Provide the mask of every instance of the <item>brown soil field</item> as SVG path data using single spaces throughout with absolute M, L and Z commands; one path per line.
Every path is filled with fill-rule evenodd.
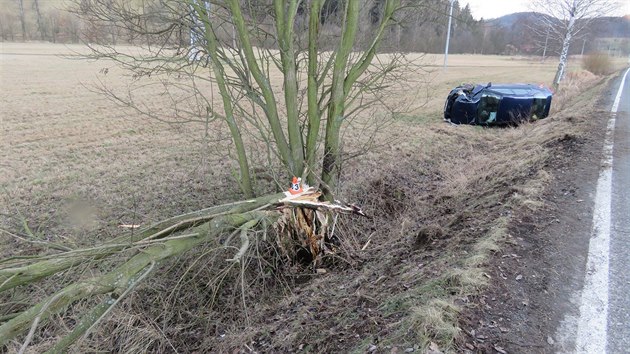
M 231 198 L 225 195 L 220 197 L 208 191 L 216 188 L 234 193 L 230 172 L 235 166 L 219 152 L 226 147 L 204 147 L 199 124 L 173 126 L 146 119 L 137 113 L 115 104 L 93 89 L 102 80 L 115 89 L 123 91 L 132 79 L 106 62 L 94 62 L 63 57 L 86 52 L 84 46 L 70 45 L 2 43 L 2 142 L 3 160 L 0 184 L 4 192 L 3 210 L 10 214 L 23 213 L 36 230 L 50 229 L 44 223 L 67 226 L 72 223 L 52 221 L 70 217 L 67 210 L 88 204 L 94 222 L 78 224 L 71 234 L 95 232 L 106 219 L 109 225 L 134 223 L 121 217 L 132 209 L 143 223 Z M 400 119 L 410 119 L 439 124 L 445 94 L 453 87 L 463 82 L 509 82 L 516 81 L 543 82 L 553 75 L 553 66 L 508 57 L 451 55 L 451 67 L 446 73 L 440 69 L 440 56 L 429 56 L 421 60 L 427 64 L 427 71 L 417 78 L 423 84 L 400 101 L 417 102 Z M 166 112 L 168 100 L 160 100 L 160 91 L 144 90 L 138 99 L 150 102 L 158 112 L 161 104 Z M 114 222 L 109 216 L 113 214 L 121 215 Z M 417 140 L 410 136 L 407 141 Z
M 68 199 L 84 204 L 88 203 L 96 221 L 110 218 L 98 216 L 102 213 L 126 214 L 124 210 L 134 210 L 144 222 L 192 209 L 200 205 L 211 204 L 222 198 L 207 192 L 215 187 L 232 192 L 230 174 L 231 162 L 204 146 L 198 125 L 170 125 L 148 120 L 137 113 L 116 105 L 93 89 L 100 79 L 115 89 L 124 90 L 131 78 L 113 68 L 111 63 L 69 59 L 62 56 L 86 52 L 85 47 L 69 45 L 2 43 L 1 85 L 3 162 L 0 183 L 5 193 L 3 210 L 15 209 L 11 213 L 32 211 L 27 218 L 36 230 L 44 227 L 42 223 L 64 217 L 62 212 Z M 403 116 L 439 124 L 444 97 L 452 87 L 463 82 L 510 82 L 514 81 L 545 82 L 553 73 L 553 65 L 504 57 L 451 55 L 450 62 L 454 66 L 444 73 L 439 67 L 440 57 L 431 55 L 422 60 L 429 66 L 418 80 L 425 84 L 401 100 L 419 103 Z M 148 90 L 140 93 L 140 100 L 150 101 L 157 110 L 169 101 L 159 99 L 160 92 Z M 90 232 L 95 231 L 99 222 L 79 226 Z M 133 221 L 119 219 L 114 222 L 127 224 Z M 189 198 L 200 198 L 194 204 Z M 49 208 L 51 200 L 57 205 Z
M 491 282 L 487 268 L 510 240 L 509 227 L 522 213 L 539 210 L 544 204 L 540 197 L 554 176 L 548 165 L 565 140 L 585 136 L 602 79 L 581 71 L 574 62 L 563 89 L 556 94 L 551 118 L 514 128 L 496 129 L 448 125 L 442 121 L 441 110 L 449 89 L 464 82 L 518 82 L 549 83 L 556 69 L 553 60 L 543 64 L 534 58 L 462 55 L 449 55 L 449 69 L 441 69 L 441 56 L 428 55 L 421 58 L 425 70 L 417 77 L 418 87 L 397 99 L 411 103 L 409 111 L 399 114 L 377 134 L 372 149 L 344 164 L 340 197 L 363 206 L 372 219 L 346 218 L 339 223 L 347 250 L 326 265 L 326 272 L 291 268 L 282 276 L 269 276 L 264 272 L 230 270 L 217 285 L 211 269 L 203 269 L 211 258 L 209 249 L 201 249 L 163 265 L 159 276 L 141 286 L 100 324 L 101 328 L 79 342 L 76 352 L 373 352 L 434 351 L 459 352 L 489 349 L 481 344 L 469 342 L 462 330 L 475 318 L 460 325 L 459 313 L 477 305 L 479 292 Z M 33 43 L 0 43 L 0 256 L 28 256 L 43 249 L 40 243 L 52 242 L 78 246 L 92 245 L 125 232 L 118 224 L 148 224 L 167 217 L 240 198 L 232 176 L 237 166 L 224 153 L 230 149 L 218 127 L 209 140 L 202 123 L 183 125 L 154 121 L 116 104 L 91 88 L 101 82 L 123 92 L 132 79 L 108 62 L 72 59 L 71 54 L 84 51 L 83 47 Z M 74 278 L 66 275 L 42 286 L 22 289 L 0 296 L 0 319 L 39 299 Z M 35 352 L 43 351 L 80 316 L 71 311 L 40 329 L 30 348 Z M 137 99 L 148 103 L 168 121 L 169 101 L 160 97 L 160 91 L 138 91 Z M 360 149 L 362 142 L 350 135 L 346 150 Z M 247 287 L 229 283 L 240 275 L 247 278 Z M 22 344 L 15 342 L 5 349 L 12 352 Z

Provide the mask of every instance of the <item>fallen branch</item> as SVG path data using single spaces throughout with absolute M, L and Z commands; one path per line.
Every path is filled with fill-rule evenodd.
M 214 207 L 168 219 L 141 230 L 135 235 L 125 235 L 114 239 L 101 246 L 84 249 L 78 249 L 35 258 L 17 259 L 27 265 L 0 268 L 0 292 L 23 285 L 31 284 L 53 274 L 130 249 L 141 249 L 120 265 L 105 274 L 72 283 L 22 312 L 5 317 L 6 321 L 0 327 L 0 345 L 4 345 L 28 330 L 28 334 L 20 350 L 26 350 L 38 327 L 47 322 L 52 315 L 61 313 L 78 301 L 92 300 L 96 297 L 105 295 L 107 300 L 96 305 L 84 315 L 76 327 L 52 348 L 50 352 L 63 352 L 80 337 L 85 335 L 140 283 L 146 278 L 166 259 L 180 255 L 211 240 L 236 230 L 240 231 L 241 247 L 230 261 L 241 262 L 249 248 L 249 231 L 256 227 L 262 219 L 274 223 L 280 231 L 278 243 L 298 241 L 297 246 L 310 250 L 312 261 L 316 261 L 324 248 L 329 228 L 330 213 L 351 213 L 365 215 L 358 207 L 337 202 L 333 203 L 318 201 L 322 193 L 310 188 L 298 194 L 281 193 L 251 200 Z M 185 230 L 185 234 L 173 234 Z M 12 263 L 0 260 L 0 264 Z
M 22 285 L 31 283 L 63 271 L 83 264 L 88 261 L 100 260 L 122 251 L 133 246 L 135 241 L 164 238 L 176 232 L 194 227 L 222 215 L 236 214 L 258 209 L 264 206 L 270 205 L 284 197 L 284 192 L 275 195 L 234 203 L 217 206 L 186 214 L 181 215 L 162 221 L 141 230 L 134 234 L 121 236 L 110 241 L 99 247 L 58 253 L 40 258 L 29 258 L 21 261 L 33 261 L 35 262 L 17 267 L 0 268 L 0 292 Z
M 203 243 L 210 237 L 214 237 L 238 227 L 252 220 L 259 220 L 270 215 L 264 212 L 248 212 L 239 214 L 229 215 L 216 218 L 191 230 L 199 236 L 189 238 L 166 241 L 162 244 L 152 246 L 137 254 L 123 264 L 106 274 L 76 283 L 70 285 L 55 294 L 26 310 L 19 315 L 0 326 L 0 345 L 4 345 L 19 334 L 28 329 L 35 320 L 44 321 L 54 314 L 60 313 L 73 303 L 79 300 L 88 299 L 97 295 L 109 294 L 111 298 L 116 299 L 123 295 L 128 287 L 135 282 L 135 277 L 153 263 L 157 264 L 170 257 L 181 254 Z

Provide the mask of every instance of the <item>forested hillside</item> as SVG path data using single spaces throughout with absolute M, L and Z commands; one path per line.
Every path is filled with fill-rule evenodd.
M 88 0 L 61 1 L 57 0 L 0 0 L 0 41 L 43 41 L 67 43 L 83 42 L 117 44 L 147 44 L 137 42 L 124 27 L 116 25 L 116 21 L 82 21 L 80 14 L 94 4 Z M 466 1 L 454 1 L 452 37 L 450 48 L 451 53 L 538 55 L 542 53 L 545 41 L 540 34 L 536 35 L 532 29 L 536 24 L 536 18 L 546 15 L 532 12 L 517 13 L 490 20 L 474 18 Z M 443 52 L 448 20 L 448 0 L 407 0 L 408 6 L 396 14 L 396 22 L 389 30 L 388 36 L 381 49 L 386 51 L 397 50 L 414 52 L 438 53 Z M 620 17 L 608 17 L 597 20 L 587 33 L 582 33 L 571 49 L 571 54 L 580 54 L 584 45 L 585 52 L 604 51 L 616 56 L 630 54 L 630 16 Z M 143 12 L 155 14 L 155 22 L 161 21 L 160 13 L 167 7 L 179 6 L 183 17 L 189 9 L 180 1 L 172 0 L 124 1 L 131 8 L 141 8 Z M 344 0 L 328 0 L 322 11 L 322 22 L 332 36 L 339 33 L 339 11 Z M 368 32 L 372 24 L 377 23 L 382 14 L 383 0 L 363 0 L 367 9 L 362 19 L 362 27 Z M 250 10 L 250 16 L 269 16 L 270 12 L 264 0 L 258 8 Z M 183 27 L 172 41 L 189 42 L 189 32 Z M 547 42 L 549 54 L 553 55 L 559 44 L 553 40 Z M 222 35 L 231 36 L 230 28 Z M 260 45 L 275 45 L 271 42 Z
M 495 46 L 493 53 L 500 53 L 500 48 L 507 48 L 513 46 L 512 50 L 522 54 L 531 55 L 540 54 L 544 46 L 546 33 L 544 29 L 534 30 L 538 23 L 538 19 L 545 14 L 533 12 L 520 12 L 487 21 L 484 25 L 486 29 L 486 36 L 491 38 Z M 587 31 L 578 34 L 578 38 L 570 48 L 570 54 L 580 54 L 584 49 L 584 53 L 597 52 L 605 52 L 611 55 L 621 56 L 630 54 L 630 16 L 622 17 L 604 17 L 596 19 L 592 22 Z M 549 54 L 559 51 L 560 44 L 551 37 L 548 43 Z

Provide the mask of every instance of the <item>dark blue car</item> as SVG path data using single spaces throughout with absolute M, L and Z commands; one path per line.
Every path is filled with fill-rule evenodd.
M 540 119 L 548 117 L 552 99 L 552 91 L 542 86 L 527 84 L 500 84 L 494 85 L 490 83 L 486 85 L 474 85 L 468 84 L 457 87 L 450 92 L 446 101 L 444 111 L 444 119 L 456 124 L 503 125 L 517 124 L 524 121 Z

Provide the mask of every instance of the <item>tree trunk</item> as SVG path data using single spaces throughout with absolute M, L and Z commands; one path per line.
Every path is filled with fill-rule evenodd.
M 41 40 L 47 40 L 46 30 L 45 27 L 39 6 L 39 0 L 33 0 L 33 8 L 35 9 L 36 15 L 37 27 L 40 37 Z
M 325 140 L 324 149 L 324 156 L 322 166 L 322 180 L 324 184 L 324 197 L 328 200 L 333 200 L 333 194 L 337 179 L 341 169 L 341 160 L 340 141 L 339 137 L 341 124 L 344 118 L 346 93 L 344 91 L 344 81 L 348 58 L 352 50 L 358 26 L 359 8 L 359 1 L 349 1 L 346 5 L 346 12 L 341 41 L 337 52 L 333 69 L 333 75 L 331 87 L 331 102 L 328 108 Z
M 231 12 L 234 25 L 237 31 L 246 62 L 252 76 L 261 90 L 265 105 L 265 114 L 269 123 L 269 127 L 275 140 L 275 144 L 278 153 L 283 163 L 291 173 L 295 174 L 296 169 L 291 149 L 283 131 L 278 111 L 276 99 L 268 77 L 265 76 L 254 52 L 254 48 L 251 41 L 249 30 L 242 12 L 239 0 L 227 0 L 227 5 Z
M 549 37 L 550 32 L 550 28 L 548 28 L 546 34 L 545 38 L 545 42 L 543 51 L 541 63 L 542 61 L 544 64 L 546 57 L 547 49 Z
M 280 55 L 283 69 L 285 105 L 287 114 L 287 127 L 289 143 L 292 159 L 294 165 L 291 172 L 296 176 L 302 176 L 304 168 L 304 143 L 300 129 L 298 99 L 298 86 L 296 61 L 294 43 L 294 30 L 295 18 L 297 14 L 298 0 L 274 0 L 274 12 L 276 16 L 276 33 L 280 51 Z
M 26 41 L 27 39 L 26 27 L 24 11 L 24 7 L 23 0 L 18 0 L 20 20 L 21 24 L 22 34 L 22 41 Z
M 318 102 L 318 97 L 317 93 L 318 87 L 317 79 L 318 59 L 318 37 L 320 22 L 320 15 L 323 4 L 323 0 L 313 0 L 310 5 L 309 18 L 308 49 L 307 95 L 307 113 L 308 119 L 307 138 L 305 147 L 306 153 L 306 167 L 308 168 L 307 183 L 314 186 L 316 182 L 315 173 L 317 145 L 321 121 L 321 113 Z
M 376 53 L 385 32 L 399 3 L 398 0 L 387 0 L 385 4 L 384 15 L 369 47 L 351 67 L 347 69 L 348 58 L 352 50 L 358 26 L 359 8 L 359 1 L 349 1 L 347 5 L 342 37 L 334 63 L 330 102 L 328 106 L 325 142 L 324 147 L 324 156 L 322 166 L 322 177 L 324 196 L 329 201 L 333 201 L 333 194 L 341 169 L 340 129 L 345 117 L 346 104 L 353 86 L 370 65 Z
M 206 47 L 214 74 L 217 85 L 219 89 L 225 111 L 225 120 L 229 128 L 231 137 L 236 149 L 240 172 L 239 183 L 241 190 L 247 198 L 252 198 L 255 196 L 250 175 L 249 164 L 241 132 L 234 115 L 233 104 L 227 87 L 225 71 L 218 55 L 218 42 L 216 35 L 211 26 L 210 20 L 209 5 L 202 6 L 193 2 L 193 7 L 201 19 L 201 23 L 205 30 Z
M 563 44 L 557 71 L 553 82 L 554 90 L 558 88 L 560 83 L 564 77 L 568 59 L 569 48 L 573 37 L 573 32 L 575 24 L 575 16 L 573 11 L 569 20 L 568 24 L 566 28 L 566 32 L 565 36 L 563 40 Z

